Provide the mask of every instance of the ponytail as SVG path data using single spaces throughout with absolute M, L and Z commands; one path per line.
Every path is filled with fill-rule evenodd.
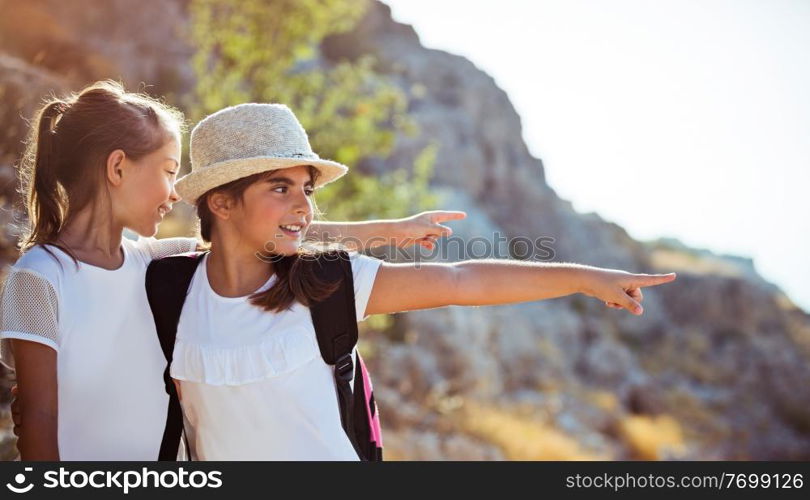
M 25 181 L 23 187 L 29 213 L 29 225 L 30 229 L 23 239 L 21 245 L 22 250 L 26 250 L 37 242 L 54 241 L 63 225 L 67 207 L 67 200 L 58 182 L 57 167 L 54 155 L 55 128 L 59 118 L 65 112 L 67 105 L 60 100 L 53 100 L 44 106 L 37 117 L 32 131 L 33 136 L 29 144 L 29 153 L 34 159 L 23 164 L 29 168 L 29 172 L 22 172 Z

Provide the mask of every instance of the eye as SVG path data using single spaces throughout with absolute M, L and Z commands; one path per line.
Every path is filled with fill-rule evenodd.
M 283 194 L 287 192 L 288 187 L 286 186 L 277 186 L 273 188 L 272 187 L 272 191 L 278 192 Z
M 177 171 L 166 170 L 168 171 L 165 171 L 173 176 L 175 176 L 177 173 Z
M 311 196 L 313 195 L 315 191 L 313 188 L 309 187 L 308 187 L 306 188 L 305 189 L 305 195 L 307 196 Z

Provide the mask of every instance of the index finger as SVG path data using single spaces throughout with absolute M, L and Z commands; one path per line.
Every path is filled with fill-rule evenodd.
M 646 287 L 664 284 L 675 280 L 677 276 L 676 273 L 669 273 L 665 274 L 634 274 L 631 280 L 632 285 L 640 287 Z
M 460 211 L 433 211 L 429 213 L 429 217 L 432 222 L 437 223 L 452 220 L 458 220 L 466 218 L 467 216 L 466 212 Z

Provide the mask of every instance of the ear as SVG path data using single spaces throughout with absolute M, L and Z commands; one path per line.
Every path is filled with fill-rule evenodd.
M 215 192 L 207 197 L 206 201 L 209 211 L 220 219 L 225 220 L 229 219 L 234 205 L 234 200 L 226 194 L 221 192 Z
M 126 158 L 126 153 L 122 150 L 118 149 L 111 152 L 106 159 L 106 176 L 108 181 L 114 186 L 120 186 L 124 175 L 124 161 Z

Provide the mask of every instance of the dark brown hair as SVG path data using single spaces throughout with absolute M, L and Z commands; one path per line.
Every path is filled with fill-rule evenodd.
M 290 256 L 275 254 L 271 252 L 267 254 L 257 253 L 257 257 L 272 266 L 277 279 L 271 287 L 264 291 L 251 295 L 250 303 L 272 312 L 281 312 L 290 308 L 296 300 L 307 307 L 333 294 L 340 282 L 331 283 L 320 280 L 316 275 L 315 268 L 319 264 L 316 260 L 319 254 L 333 250 L 338 247 L 322 245 L 320 247 L 307 245 L 299 248 L 298 253 Z M 214 221 L 214 217 L 208 207 L 207 200 L 214 193 L 223 193 L 239 203 L 243 201 L 244 192 L 251 185 L 273 175 L 276 171 L 268 171 L 236 180 L 210 190 L 199 197 L 196 203 L 199 220 L 199 234 L 204 242 L 210 243 Z M 315 167 L 309 166 L 311 181 L 314 183 L 320 173 Z M 314 206 L 316 216 L 319 210 Z
M 35 117 L 20 166 L 20 184 L 28 218 L 23 231 L 20 245 L 22 252 L 37 244 L 56 244 L 61 231 L 76 214 L 106 193 L 104 180 L 106 159 L 112 151 L 119 149 L 134 161 L 157 150 L 184 129 L 183 115 L 175 109 L 145 94 L 126 92 L 121 84 L 113 81 L 100 81 L 64 98 L 51 98 L 44 104 Z M 64 248 L 67 253 L 73 256 L 69 249 Z

